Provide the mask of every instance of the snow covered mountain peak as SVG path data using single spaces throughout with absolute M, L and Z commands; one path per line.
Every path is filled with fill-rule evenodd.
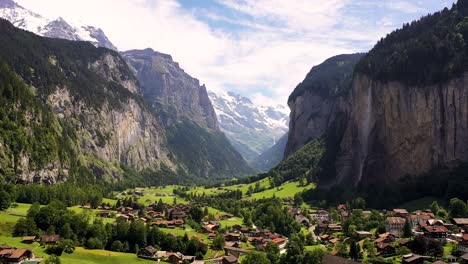
M 246 160 L 251 161 L 256 157 L 275 144 L 281 137 L 287 133 L 289 122 L 289 113 L 286 107 L 280 105 L 275 107 L 269 106 L 257 106 L 248 98 L 232 92 L 227 92 L 219 95 L 209 91 L 209 96 L 213 104 L 220 123 L 220 127 L 237 150 L 243 155 Z
M 79 25 L 78 23 L 71 23 L 60 17 L 53 19 L 44 17 L 34 12 L 23 7 L 12 0 L 0 0 L 0 17 L 10 21 L 14 26 L 31 32 L 41 36 L 53 38 L 58 38 L 76 41 L 87 41 L 98 47 L 104 47 L 115 50 L 118 50 L 109 40 L 101 29 L 90 26 Z

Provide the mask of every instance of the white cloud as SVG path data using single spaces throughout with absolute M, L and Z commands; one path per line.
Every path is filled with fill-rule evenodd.
M 379 24 L 345 14 L 346 6 L 357 1 L 344 0 L 214 0 L 232 11 L 231 16 L 211 10 L 186 10 L 175 0 L 85 0 L 75 1 L 53 0 L 18 0 L 19 3 L 41 14 L 52 17 L 61 16 L 67 20 L 75 21 L 80 20 L 87 24 L 101 27 L 112 41 L 120 50 L 139 49 L 150 47 L 158 51 L 171 54 L 189 74 L 197 78 L 211 90 L 222 91 L 229 87 L 237 92 L 250 97 L 258 103 L 285 104 L 288 96 L 299 82 L 303 79 L 311 67 L 336 54 L 361 51 L 363 46 L 369 47 L 393 26 L 392 18 L 388 17 Z M 241 26 L 242 30 L 231 31 L 225 28 L 216 28 L 209 25 L 205 19 Z M 397 1 L 387 8 L 414 10 L 414 6 L 404 6 L 407 2 Z M 206 22 L 200 21 L 200 16 L 204 17 Z

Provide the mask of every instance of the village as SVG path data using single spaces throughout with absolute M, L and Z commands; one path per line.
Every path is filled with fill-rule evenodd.
M 312 235 L 313 241 L 308 248 L 321 248 L 325 252 L 324 263 L 357 263 L 372 259 L 387 261 L 375 263 L 413 263 L 417 264 L 430 263 L 442 264 L 447 263 L 468 263 L 468 218 L 455 218 L 445 221 L 427 209 L 409 212 L 405 209 L 379 210 L 350 209 L 350 205 L 342 204 L 332 208 L 303 209 L 293 206 L 290 199 L 284 199 L 284 205 L 293 221 L 301 225 L 302 233 Z M 97 218 L 116 225 L 120 223 L 140 223 L 147 227 L 156 227 L 175 236 L 176 234 L 183 235 L 190 229 L 190 237 L 195 237 L 213 249 L 217 249 L 216 253 L 205 257 L 164 250 L 151 245 L 139 249 L 136 255 L 141 259 L 171 263 L 211 263 L 234 264 L 241 262 L 243 257 L 253 251 L 263 252 L 270 243 L 278 247 L 280 255 L 286 253 L 289 239 L 285 236 L 267 229 L 257 228 L 254 224 L 250 226 L 233 221 L 231 226 L 225 224 L 236 217 L 225 212 L 209 216 L 205 213 L 195 228 L 192 209 L 197 206 L 185 203 L 175 203 L 171 204 L 147 200 L 147 205 L 135 202 L 146 194 L 142 191 L 128 191 L 123 194 L 116 204 L 103 204 L 94 208 L 89 205 L 79 206 L 83 210 L 92 212 Z M 25 248 L 15 248 L 8 245 L 1 245 L 0 259 L 9 264 L 24 263 L 30 264 L 41 263 L 42 259 L 35 257 L 31 249 Z M 62 239 L 58 234 L 22 237 L 22 242 L 28 244 L 39 242 L 42 247 L 57 246 Z M 416 240 L 423 243 L 431 254 L 420 254 L 412 251 Z M 359 229 L 355 221 L 370 222 L 376 220 L 379 227 Z M 357 253 L 353 254 L 353 246 L 358 248 Z

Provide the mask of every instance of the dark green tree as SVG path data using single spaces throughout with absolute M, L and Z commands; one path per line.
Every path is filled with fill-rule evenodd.
M 272 242 L 268 242 L 264 249 L 267 257 L 270 261 L 271 264 L 275 264 L 279 262 L 280 254 L 280 250 L 278 245 Z

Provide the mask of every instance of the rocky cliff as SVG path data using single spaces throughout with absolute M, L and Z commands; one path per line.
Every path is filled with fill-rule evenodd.
M 346 93 L 351 85 L 354 68 L 355 65 L 364 54 L 349 54 L 336 56 L 326 60 L 325 62 L 312 68 L 302 83 L 299 84 L 289 98 L 288 103 L 291 110 L 288 141 L 285 152 L 286 157 L 292 154 L 312 140 L 320 137 L 324 135 L 335 119 L 335 112 L 339 111 L 338 107 L 341 96 Z
M 157 52 L 150 49 L 144 50 L 134 50 L 122 52 L 122 55 L 134 71 L 141 85 L 141 90 L 144 98 L 153 105 L 166 107 L 166 111 L 170 112 L 174 120 L 187 119 L 192 121 L 200 126 L 217 131 L 219 131 L 218 121 L 205 86 L 200 84 L 199 80 L 192 77 L 179 67 L 178 63 L 173 61 L 171 56 Z M 168 119 L 167 122 L 172 121 Z
M 292 111 L 287 155 L 314 139 L 323 138 L 325 151 L 320 165 L 319 188 L 326 189 L 342 186 L 334 192 L 346 195 L 355 191 L 372 198 L 373 204 L 393 204 L 405 199 L 412 199 L 427 195 L 434 195 L 446 198 L 454 196 L 466 197 L 466 164 L 468 160 L 468 127 L 467 123 L 468 113 L 468 64 L 466 59 L 468 48 L 467 42 L 468 38 L 468 5 L 466 1 L 460 1 L 453 7 L 423 18 L 393 32 L 383 39 L 366 55 L 353 63 L 344 79 L 341 71 L 329 67 L 330 74 L 323 79 L 318 78 L 320 72 L 312 70 L 304 82 L 314 80 L 307 85 L 301 84 L 291 96 L 289 103 Z M 336 80 L 347 80 L 339 93 L 324 93 L 323 87 L 331 91 L 336 90 Z M 327 61 L 336 63 L 336 57 Z M 327 197 L 329 190 L 321 194 Z

